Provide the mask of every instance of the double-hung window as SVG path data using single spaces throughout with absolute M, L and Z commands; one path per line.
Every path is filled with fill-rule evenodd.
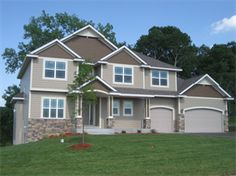
M 120 101 L 118 100 L 113 100 L 113 115 L 115 116 L 119 116 L 120 112 L 119 114 L 120 110 Z
M 64 105 L 64 99 L 56 98 L 43 98 L 43 103 L 42 108 L 43 106 L 42 115 L 43 113 L 43 118 L 64 118 L 64 110 L 65 112 Z
M 152 70 L 152 85 L 154 86 L 158 86 L 167 87 L 168 85 L 168 71 Z
M 64 61 L 59 61 L 45 60 L 44 75 L 45 78 L 60 79 L 66 79 L 66 62 Z
M 127 100 L 125 102 L 124 100 L 123 107 L 123 115 L 126 116 L 133 116 L 133 101 Z
M 114 82 L 116 83 L 131 84 L 133 83 L 133 69 L 132 67 L 122 66 L 115 66 L 114 69 Z

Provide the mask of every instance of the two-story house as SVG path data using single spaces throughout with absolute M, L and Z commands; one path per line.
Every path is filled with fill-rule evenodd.
M 86 126 L 92 127 L 92 126 L 103 129 L 107 128 L 117 130 L 135 131 L 145 129 L 154 129 L 158 132 L 221 132 L 228 131 L 228 122 L 227 101 L 233 99 L 218 83 L 208 75 L 204 75 L 185 80 L 178 78 L 177 75 L 182 69 L 176 67 L 131 50 L 125 46 L 118 48 L 104 37 L 101 33 L 89 25 L 60 40 L 56 39 L 33 51 L 27 55 L 19 72 L 18 77 L 21 81 L 20 86 L 22 92 L 13 98 L 15 103 L 14 120 L 14 144 L 24 143 L 37 140 L 49 134 L 67 132 L 71 132 L 73 129 L 79 131 L 81 127 L 82 117 L 84 117 Z M 78 96 L 76 100 L 71 100 L 68 96 L 68 84 L 72 83 L 76 74 L 80 71 L 79 66 L 86 58 L 93 67 L 96 79 L 78 87 Z M 93 85 L 97 98 L 96 102 L 87 106 L 82 112 L 83 101 L 80 96 L 79 89 L 87 85 Z

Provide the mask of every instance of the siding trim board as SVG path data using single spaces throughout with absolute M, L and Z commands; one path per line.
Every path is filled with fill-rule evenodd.
M 220 111 L 224 116 L 224 110 L 213 107 L 203 106 L 194 106 L 196 107 L 192 107 L 183 109 L 183 113 L 184 115 L 186 111 L 188 111 L 198 109 L 207 109 L 211 110 Z

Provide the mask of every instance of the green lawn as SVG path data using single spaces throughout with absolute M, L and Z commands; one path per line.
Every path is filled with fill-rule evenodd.
M 176 134 L 151 134 L 147 135 L 137 134 L 123 134 L 125 135 L 103 136 L 86 136 L 86 142 L 93 145 L 91 149 L 80 151 L 70 151 L 69 146 L 76 143 L 80 137 L 67 137 L 64 144 L 60 144 L 58 138 L 52 139 L 46 139 L 38 142 L 15 146 L 4 147 L 0 148 L 1 152 L 0 157 L 1 164 L 0 169 L 0 176 L 10 175 L 13 176 L 19 175 L 26 176 L 36 176 L 40 175 L 45 176 L 51 175 L 56 176 L 102 175 L 136 176 L 153 175 L 192 175 L 197 175 L 201 176 L 210 175 L 236 175 L 236 141 L 232 139 L 219 138 L 215 137 L 204 137 Z

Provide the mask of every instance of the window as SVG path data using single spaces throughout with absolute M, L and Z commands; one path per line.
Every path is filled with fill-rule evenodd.
M 64 118 L 64 99 L 50 98 L 43 98 L 43 118 Z
M 120 108 L 120 104 L 119 100 L 113 100 L 113 115 L 115 116 L 119 116 Z
M 160 86 L 167 87 L 168 85 L 168 72 L 166 71 L 152 70 L 152 85 L 155 86 Z
M 114 82 L 117 83 L 132 84 L 133 82 L 133 68 L 131 67 L 119 66 L 115 66 L 114 69 Z
M 123 108 L 123 115 L 126 116 L 133 116 L 133 101 L 124 101 Z
M 52 61 L 46 60 L 45 62 L 44 77 L 46 78 L 61 79 L 65 79 L 66 77 L 66 62 L 60 61 Z

